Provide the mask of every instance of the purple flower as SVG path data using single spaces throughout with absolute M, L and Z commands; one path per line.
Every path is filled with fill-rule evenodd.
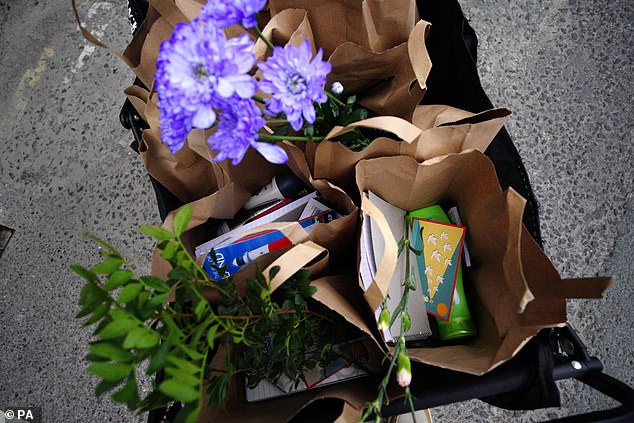
M 155 87 L 158 93 L 159 120 L 163 141 L 169 146 L 172 153 L 178 151 L 184 144 L 186 136 L 192 128 L 206 129 L 212 126 L 216 119 L 216 111 L 223 99 L 232 97 L 249 98 L 255 94 L 257 85 L 253 77 L 248 74 L 255 63 L 255 57 L 252 51 L 254 44 L 246 34 L 227 40 L 222 30 L 199 20 L 194 20 L 190 24 L 178 23 L 170 39 L 162 42 L 158 56 Z
M 221 106 L 222 111 L 219 116 L 219 120 L 216 132 L 207 140 L 212 150 L 218 151 L 218 154 L 214 157 L 214 161 L 220 161 L 231 158 L 233 166 L 240 163 L 249 146 L 253 147 L 270 162 L 277 164 L 286 163 L 288 158 L 285 152 L 281 147 L 263 142 L 258 142 L 258 132 L 266 123 L 262 116 L 261 112 L 253 100 L 236 98 L 225 100 Z
M 263 78 L 258 85 L 262 91 L 272 95 L 267 104 L 267 113 L 274 115 L 284 112 L 294 130 L 300 130 L 303 124 L 302 116 L 309 123 L 314 123 L 316 116 L 314 102 L 323 103 L 328 99 L 323 89 L 327 75 L 331 69 L 331 65 L 321 60 L 323 52 L 321 48 L 311 62 L 312 53 L 310 43 L 306 39 L 298 49 L 289 43 L 283 48 L 275 46 L 272 56 L 265 62 L 257 65 L 262 70 Z
M 266 0 L 209 0 L 205 6 L 203 6 L 200 16 L 200 20 L 208 21 L 220 28 L 226 28 L 235 24 L 240 24 L 246 28 L 251 28 L 257 26 L 255 15 L 266 5 Z

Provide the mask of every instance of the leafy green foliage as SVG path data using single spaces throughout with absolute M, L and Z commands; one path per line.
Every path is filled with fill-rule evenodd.
M 356 96 L 349 96 L 345 102 L 339 100 L 335 101 L 331 96 L 326 103 L 316 105 L 316 113 L 317 117 L 315 123 L 311 125 L 305 125 L 304 130 L 304 136 L 311 138 L 316 137 L 322 137 L 326 135 L 336 126 L 346 126 L 352 123 L 364 120 L 370 117 L 369 111 L 361 107 L 356 104 Z M 333 141 L 339 142 L 354 151 L 360 151 L 369 145 L 371 141 L 365 133 L 360 128 L 338 136 Z M 283 134 L 283 131 L 278 131 L 276 127 L 276 133 Z
M 166 280 L 151 276 L 139 276 L 127 267 L 125 260 L 111 245 L 93 236 L 88 236 L 101 246 L 103 260 L 90 269 L 72 264 L 71 269 L 86 281 L 79 295 L 80 310 L 76 317 L 86 318 L 85 325 L 95 325 L 94 335 L 98 339 L 89 345 L 87 358 L 91 363 L 86 370 L 102 379 L 95 391 L 97 396 L 113 390 L 112 399 L 140 412 L 166 406 L 175 401 L 184 403 L 176 421 L 195 422 L 202 408 L 222 406 L 232 378 L 239 373 L 247 373 L 248 384 L 252 386 L 264 379 L 275 381 L 282 373 L 299 382 L 303 371 L 316 365 L 305 357 L 310 349 L 328 351 L 327 346 L 338 340 L 334 327 L 342 327 L 342 321 L 332 324 L 338 317 L 328 310 L 320 309 L 309 302 L 317 289 L 310 284 L 308 271 L 302 270 L 294 275 L 273 294 L 267 282 L 280 270 L 274 267 L 267 278 L 260 272 L 246 283 L 246 292 L 240 293 L 231 277 L 213 283 L 187 252 L 180 239 L 191 217 L 191 207 L 185 206 L 177 213 L 173 222 L 174 232 L 159 227 L 143 226 L 140 231 L 157 239 L 161 255 L 173 266 Z M 143 398 L 139 397 L 136 375 L 142 366 L 147 366 L 146 373 L 152 375 L 162 370 L 165 378 Z M 220 350 L 224 355 L 224 369 L 210 369 L 211 358 Z M 202 294 L 210 289 L 220 292 L 221 303 L 213 306 Z M 203 388 L 209 393 L 209 404 L 203 404 Z M 223 275 L 225 270 L 215 260 L 215 265 Z

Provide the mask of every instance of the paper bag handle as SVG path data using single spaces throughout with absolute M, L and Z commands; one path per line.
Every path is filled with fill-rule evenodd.
M 269 283 L 271 292 L 273 292 L 287 280 L 301 269 L 313 261 L 319 258 L 328 258 L 328 250 L 311 241 L 307 242 L 295 245 L 280 257 L 268 266 L 263 272 L 264 277 Z M 269 280 L 269 272 L 274 266 L 279 266 L 280 270 L 273 278 Z
M 393 116 L 379 116 L 352 123 L 344 127 L 338 126 L 334 127 L 326 136 L 325 139 L 330 139 L 340 135 L 342 135 L 355 129 L 358 127 L 367 127 L 382 130 L 393 133 L 404 141 L 409 144 L 417 140 L 421 133 L 420 129 L 411 123 L 401 118 Z
M 417 82 L 421 89 L 426 89 L 426 81 L 432 67 L 432 63 L 429 54 L 425 45 L 425 40 L 431 26 L 429 22 L 423 20 L 419 20 L 410 34 L 408 38 L 408 53 Z
M 398 252 L 398 246 L 390 229 L 387 221 L 384 216 L 376 206 L 368 199 L 362 195 L 361 204 L 361 210 L 369 216 L 377 226 L 383 236 L 385 245 L 382 258 L 380 262 L 377 266 L 377 271 L 371 284 L 364 293 L 364 297 L 373 311 L 380 307 L 387 295 L 391 283 L 392 277 L 396 269 Z
M 560 284 L 558 284 L 558 294 L 563 298 L 575 299 L 603 298 L 604 294 L 608 288 L 613 284 L 613 277 L 587 277 L 585 278 L 576 278 L 562 279 Z

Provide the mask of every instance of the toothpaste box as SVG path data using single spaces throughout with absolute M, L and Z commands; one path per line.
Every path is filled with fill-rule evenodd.
M 247 264 L 251 262 L 260 256 L 270 252 L 288 247 L 292 245 L 291 241 L 279 230 L 272 230 L 253 234 L 247 237 L 238 239 L 228 245 L 220 247 L 215 250 L 217 260 L 220 267 L 226 266 L 225 274 L 220 274 L 218 270 L 213 265 L 213 260 L 210 251 L 204 259 L 203 268 L 208 274 L 212 280 L 220 280 L 235 273 Z M 329 210 L 299 221 L 300 225 L 309 233 L 313 230 L 317 223 L 327 223 L 337 218 L 336 212 Z

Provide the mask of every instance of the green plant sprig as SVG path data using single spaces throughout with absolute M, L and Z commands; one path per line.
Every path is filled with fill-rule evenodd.
M 416 254 L 420 254 L 411 244 L 409 237 L 409 220 L 406 216 L 405 221 L 405 236 L 399 241 L 398 248 L 398 254 L 399 256 L 405 252 L 405 275 L 402 284 L 403 293 L 400 301 L 391 317 L 389 325 L 390 329 L 396 319 L 400 318 L 401 322 L 399 335 L 391 357 L 387 371 L 379 386 L 377 397 L 367 407 L 364 413 L 359 420 L 362 423 L 374 412 L 376 423 L 380 422 L 381 411 L 383 404 L 389 402 L 387 398 L 387 387 L 390 381 L 395 366 L 400 365 L 399 360 L 407 360 L 406 365 L 409 371 L 410 366 L 404 334 L 409 329 L 411 322 L 408 311 L 409 291 L 417 289 L 415 281 L 411 276 L 410 259 L 410 252 Z M 405 398 L 409 406 L 414 423 L 416 423 L 415 410 L 409 384 L 409 381 L 404 388 Z M 382 308 L 387 314 L 389 319 L 389 312 L 387 312 L 387 297 L 383 303 Z
M 191 216 L 191 207 L 185 206 L 175 215 L 172 232 L 160 227 L 143 226 L 140 231 L 157 239 L 161 255 L 172 267 L 166 280 L 151 276 L 139 276 L 129 269 L 122 255 L 108 243 L 90 235 L 88 237 L 102 246 L 102 261 L 89 269 L 76 264 L 70 268 L 86 281 L 80 293 L 78 318 L 86 318 L 85 326 L 97 325 L 93 334 L 98 338 L 89 345 L 87 358 L 91 363 L 86 370 L 102 379 L 96 389 L 96 396 L 120 388 L 111 395 L 114 401 L 126 404 L 130 410 L 143 412 L 180 402 L 184 405 L 177 418 L 178 422 L 195 422 L 204 407 L 217 408 L 223 404 L 232 377 L 239 373 L 246 373 L 248 386 L 253 386 L 263 379 L 275 381 L 284 373 L 297 383 L 301 379 L 303 371 L 315 367 L 315 361 L 306 353 L 315 348 L 324 348 L 334 341 L 333 328 L 342 325 L 335 313 L 317 308 L 308 302 L 317 289 L 310 284 L 308 270 L 301 270 L 294 275 L 273 294 L 264 275 L 258 270 L 254 279 L 247 279 L 245 296 L 240 295 L 232 277 L 212 282 L 187 251 L 181 239 Z M 147 366 L 146 375 L 153 375 L 162 370 L 165 376 L 160 384 L 154 384 L 146 398 L 139 398 L 137 379 L 141 366 Z M 203 296 L 203 289 L 214 288 L 220 293 L 221 303 L 215 307 Z M 225 355 L 223 369 L 211 369 L 210 360 L 221 347 Z M 220 274 L 226 274 L 212 252 L 213 265 Z M 275 266 L 268 275 L 270 281 L 280 269 Z M 206 388 L 210 402 L 202 404 Z

